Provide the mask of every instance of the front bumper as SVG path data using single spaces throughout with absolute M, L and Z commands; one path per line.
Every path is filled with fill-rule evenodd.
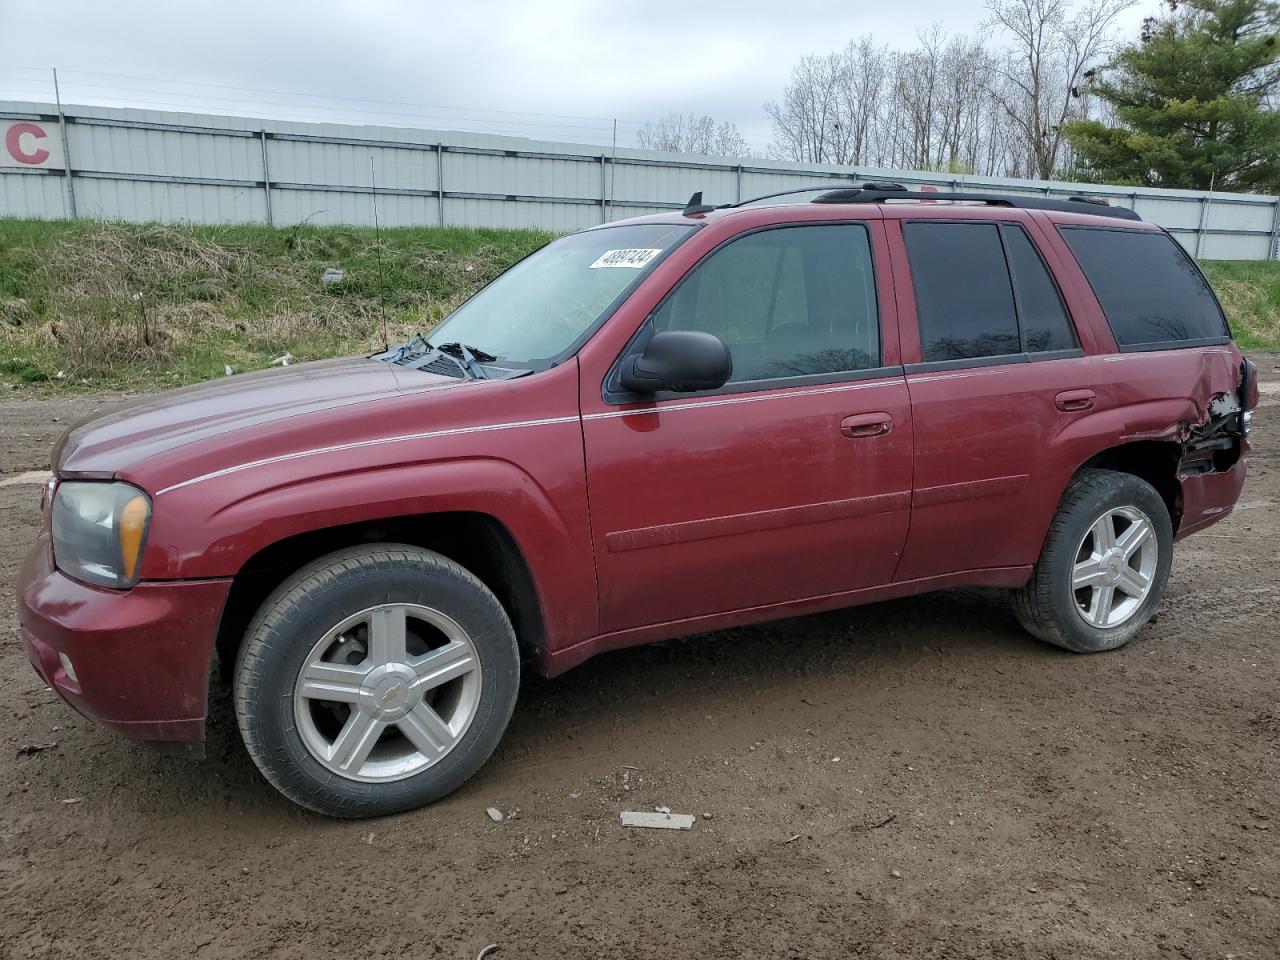
M 23 646 L 39 676 L 78 712 L 134 739 L 175 742 L 203 741 L 210 667 L 218 623 L 232 581 L 225 579 L 177 582 L 144 582 L 127 591 L 100 590 L 71 579 L 54 568 L 47 534 L 41 536 L 27 557 L 18 578 L 18 615 Z M 66 670 L 60 655 L 70 659 L 73 675 Z

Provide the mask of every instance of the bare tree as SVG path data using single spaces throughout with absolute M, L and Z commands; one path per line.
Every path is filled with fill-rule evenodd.
M 1073 0 L 987 0 L 991 24 L 1006 31 L 1012 46 L 999 68 L 1001 83 L 992 86 L 992 94 L 1019 132 L 1033 163 L 1032 174 L 1048 180 L 1057 170 L 1064 141 L 1063 126 L 1066 120 L 1082 115 L 1082 105 L 1076 102 L 1086 71 L 1097 65 L 1111 51 L 1113 29 L 1118 15 L 1135 4 L 1138 0 L 1087 0 L 1078 6 Z
M 807 162 L 842 164 L 852 162 L 848 145 L 850 134 L 847 124 L 842 126 L 840 89 L 842 85 L 842 67 L 840 54 L 807 55 L 794 67 L 781 102 L 771 101 L 765 104 L 765 112 L 772 122 L 775 135 L 775 154 L 780 158 Z
M 641 148 L 681 153 L 689 153 L 728 157 L 746 157 L 750 155 L 747 145 L 734 124 L 730 122 L 716 123 L 712 117 L 706 115 L 682 114 L 673 112 L 658 121 L 645 123 L 638 131 L 638 141 Z
M 871 36 L 865 35 L 850 42 L 841 53 L 841 67 L 840 108 L 849 136 L 849 163 L 867 163 L 878 148 L 879 128 L 878 121 L 885 106 L 885 85 L 890 57 L 888 48 L 876 46 Z
M 1001 172 L 1008 159 L 1012 123 L 994 101 L 990 91 L 997 78 L 997 59 L 977 37 L 947 36 L 936 24 L 921 35 L 918 48 L 894 52 L 863 35 L 832 54 L 806 56 L 794 68 L 781 100 L 764 105 L 774 130 L 773 157 L 807 162 L 928 169 L 988 174 Z

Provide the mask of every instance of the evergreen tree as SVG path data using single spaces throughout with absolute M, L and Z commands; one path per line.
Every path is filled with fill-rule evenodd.
M 1088 92 L 1111 106 L 1114 126 L 1094 120 L 1075 121 L 1067 125 L 1067 135 L 1075 149 L 1080 175 L 1090 180 L 1176 188 L 1240 190 L 1280 190 L 1280 111 L 1276 110 L 1280 87 L 1280 4 L 1266 0 L 1166 0 L 1170 9 L 1165 16 L 1144 21 L 1141 43 L 1122 50 L 1101 76 L 1091 78 Z

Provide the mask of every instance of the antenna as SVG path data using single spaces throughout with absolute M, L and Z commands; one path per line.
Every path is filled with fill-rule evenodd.
M 703 203 L 703 193 L 700 190 L 692 195 L 682 212 L 683 216 L 692 216 L 714 211 L 716 207 Z
M 370 154 L 372 201 L 378 264 L 380 297 L 380 308 L 384 341 L 384 351 L 389 350 L 389 337 L 386 310 L 386 296 L 385 275 L 378 209 L 375 158 Z

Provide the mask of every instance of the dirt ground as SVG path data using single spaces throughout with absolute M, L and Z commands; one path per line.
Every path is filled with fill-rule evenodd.
M 377 822 L 335 822 L 299 812 L 265 785 L 240 747 L 225 694 L 215 704 L 208 760 L 198 763 L 158 756 L 83 721 L 43 687 L 21 653 L 10 602 L 0 612 L 0 958 L 471 958 L 492 942 L 502 958 L 1261 958 L 1280 957 L 1280 576 L 1280 357 L 1261 358 L 1266 395 L 1242 507 L 1227 521 L 1179 545 L 1169 592 L 1156 621 L 1128 649 L 1088 658 L 1062 653 L 1023 636 L 999 592 L 952 592 L 737 630 L 603 656 L 552 682 L 526 678 L 512 726 L 492 762 L 463 790 L 431 808 Z M 62 423 L 112 399 L 17 400 L 0 397 L 0 583 L 7 592 L 37 526 L 38 483 L 4 481 L 43 467 Z M 700 816 L 692 832 L 623 830 L 617 814 L 661 805 Z M 19 757 L 21 744 L 57 742 L 52 750 Z M 491 805 L 511 814 L 496 824 L 484 812 Z

